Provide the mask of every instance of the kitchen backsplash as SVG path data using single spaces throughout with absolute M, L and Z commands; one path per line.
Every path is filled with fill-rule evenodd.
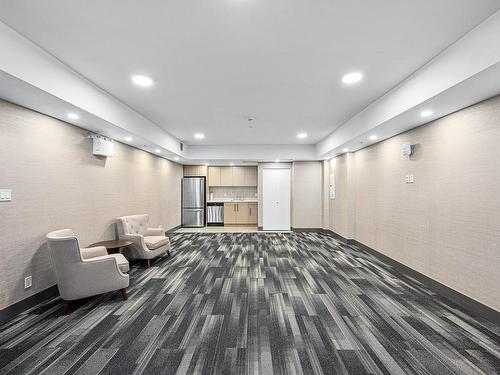
M 244 199 L 257 198 L 257 187 L 209 187 L 209 193 L 213 193 L 214 199 L 227 198 L 233 198 Z

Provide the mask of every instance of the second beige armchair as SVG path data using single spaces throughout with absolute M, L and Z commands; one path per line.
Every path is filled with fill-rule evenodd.
M 130 259 L 143 259 L 147 260 L 148 267 L 150 267 L 152 259 L 166 252 L 170 255 L 170 241 L 165 235 L 165 231 L 162 227 L 156 228 L 152 228 L 150 222 L 149 215 L 144 214 L 119 217 L 117 220 L 117 227 L 119 239 L 121 239 L 133 241 L 133 245 L 123 250 L 123 254 Z

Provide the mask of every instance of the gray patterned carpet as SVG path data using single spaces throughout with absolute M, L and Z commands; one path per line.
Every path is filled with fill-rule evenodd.
M 329 235 L 320 233 L 242 233 L 237 234 L 175 234 L 171 236 L 174 250 L 171 258 L 159 259 L 150 270 L 138 263 L 131 270 L 130 299 L 124 303 L 117 292 L 81 301 L 68 316 L 63 316 L 60 301 L 56 299 L 35 308 L 0 328 L 0 374 L 8 374 L 202 374 L 500 374 L 500 326 L 470 315 L 451 303 L 435 295 L 416 281 L 406 278 L 360 249 L 345 246 Z

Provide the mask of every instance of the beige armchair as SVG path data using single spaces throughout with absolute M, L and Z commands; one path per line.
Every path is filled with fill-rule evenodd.
M 147 260 L 148 269 L 151 265 L 151 259 L 166 252 L 170 255 L 170 241 L 165 235 L 165 231 L 162 227 L 156 228 L 151 228 L 149 215 L 144 214 L 134 215 L 121 217 L 117 219 L 117 227 L 119 239 L 134 241 L 132 245 L 124 249 L 123 252 L 129 259 L 143 259 Z
M 126 289 L 129 285 L 129 277 L 127 273 L 130 265 L 123 255 L 119 254 L 108 255 L 105 247 L 80 248 L 74 232 L 69 228 L 48 233 L 46 237 L 55 270 L 59 292 L 64 302 L 64 314 L 69 313 L 70 301 L 112 291 L 120 290 L 124 301 L 128 298 Z

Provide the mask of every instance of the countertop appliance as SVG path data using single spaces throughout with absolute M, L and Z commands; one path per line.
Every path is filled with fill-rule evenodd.
M 210 202 L 208 203 L 207 204 L 207 226 L 223 226 L 224 224 L 224 203 L 220 202 Z
M 205 227 L 205 177 L 184 177 L 182 180 L 182 227 Z

